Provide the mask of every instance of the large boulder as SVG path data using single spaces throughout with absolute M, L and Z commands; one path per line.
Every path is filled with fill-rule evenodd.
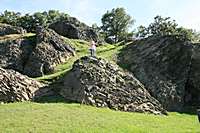
M 60 82 L 63 86 L 60 91 L 60 93 L 64 98 L 68 100 L 100 107 L 108 107 L 112 109 L 124 111 L 135 112 L 145 112 L 157 114 L 161 114 L 166 113 L 159 102 L 149 94 L 147 90 L 144 87 L 133 75 L 118 68 L 118 66 L 111 64 L 103 59 L 90 57 L 83 57 L 76 61 L 73 66 L 72 70 L 65 75 Z
M 35 47 L 35 43 L 34 41 L 30 41 L 33 39 L 19 38 L 15 40 L 10 40 L 4 41 L 0 43 L 0 67 L 6 68 L 9 69 L 13 69 L 21 73 L 25 72 L 24 71 L 24 68 L 29 59 L 29 57 Z
M 21 74 L 13 70 L 6 70 L 2 68 L 0 68 L 0 101 L 3 102 L 8 102 L 25 101 L 30 100 L 34 98 L 37 91 L 41 88 L 45 86 L 45 85 L 39 82 L 29 78 L 28 77 Z
M 161 102 L 162 105 L 167 109 L 171 111 L 177 111 L 181 110 L 184 104 L 185 97 L 186 93 L 185 89 L 187 85 L 191 64 L 193 48 L 189 43 L 181 41 L 174 36 L 165 36 L 163 37 L 150 37 L 146 39 L 136 41 L 124 48 L 119 55 L 119 64 L 133 72 L 136 77 L 140 80 L 154 97 Z
M 54 67 L 59 64 L 64 62 L 70 58 L 71 56 L 75 54 L 75 49 L 73 49 L 68 43 L 67 45 L 63 38 L 58 35 L 57 33 L 50 29 L 44 29 L 40 27 L 38 27 L 36 31 L 37 37 L 37 44 L 32 53 L 29 57 L 28 61 L 25 66 L 24 69 L 24 73 L 32 77 L 38 77 L 44 75 L 42 74 L 47 74 L 52 72 L 54 71 Z
M 50 25 L 50 28 L 54 30 L 59 34 L 66 37 L 73 39 L 80 39 L 81 37 L 81 33 L 79 29 L 74 25 L 68 22 L 61 21 L 57 21 L 59 22 L 56 22 Z
M 98 42 L 98 43 L 102 41 L 100 41 L 98 36 L 96 32 L 90 27 L 85 24 L 80 22 L 80 21 L 75 18 L 71 17 L 68 17 L 70 18 L 64 20 L 60 20 L 50 25 L 49 28 L 53 29 L 54 30 L 59 34 L 66 37 L 74 39 L 80 39 L 87 40 L 87 41 L 91 39 L 92 39 L 97 42 Z
M 26 33 L 26 29 L 25 31 L 23 28 L 15 26 L 13 26 L 6 24 L 0 23 L 0 36 L 2 36 L 12 34 L 22 34 Z
M 200 105 L 200 44 L 194 44 L 193 47 L 193 51 L 192 58 L 190 66 L 189 76 L 187 82 L 186 86 L 186 90 L 185 101 L 187 105 Z
M 39 27 L 36 34 L 36 38 L 35 36 L 27 38 L 18 38 L 14 40 L 8 40 L 0 43 L 0 67 L 6 68 L 9 69 L 13 69 L 31 77 L 38 77 L 43 75 L 44 74 L 51 73 L 54 69 L 55 66 L 67 60 L 73 55 L 74 55 L 75 50 L 69 45 L 71 44 L 66 44 L 66 43 L 62 37 L 52 30 L 50 29 L 44 29 L 40 27 Z

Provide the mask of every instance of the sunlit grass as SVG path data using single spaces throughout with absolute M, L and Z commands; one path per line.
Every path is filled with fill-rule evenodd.
M 35 36 L 35 34 L 33 33 L 28 33 L 24 34 L 12 34 L 8 35 L 0 36 L 0 42 L 3 42 L 9 40 L 9 41 L 14 40 L 21 38 L 23 38 Z
M 0 105 L 0 132 L 5 133 L 15 133 L 40 132 L 44 133 L 55 132 L 67 132 L 78 133 L 76 132 L 85 133 L 128 133 L 126 132 L 135 133 L 200 133 L 200 125 L 198 122 L 196 115 L 183 114 L 177 113 L 171 113 L 167 116 L 159 116 L 150 114 L 134 113 L 123 112 L 115 111 L 109 109 L 103 108 L 97 108 L 89 106 L 77 104 L 57 103 L 38 103 L 27 102 L 23 103 L 14 103 L 10 104 Z

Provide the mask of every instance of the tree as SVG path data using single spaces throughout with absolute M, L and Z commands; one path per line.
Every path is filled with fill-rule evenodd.
M 47 23 L 49 24 L 55 22 L 60 16 L 60 14 L 58 10 L 50 10 L 48 11 L 47 20 L 48 20 Z
M 19 26 L 22 27 L 28 31 L 26 32 L 34 32 L 35 31 L 34 27 L 35 29 L 34 24 L 35 22 L 33 16 L 28 14 L 26 14 L 20 18 L 18 24 L 19 22 Z
M 193 30 L 193 39 L 191 39 L 195 42 L 200 42 L 200 32 L 196 32 L 198 31 Z
M 0 17 L 0 21 L 1 23 L 5 23 L 16 26 L 18 25 L 18 19 L 20 18 L 21 14 L 19 12 L 15 13 L 16 12 L 9 11 L 5 10 L 7 11 L 4 11 L 4 13 L 1 13 Z
M 95 32 L 99 33 L 101 29 L 95 22 L 94 25 L 93 23 L 91 27 Z
M 152 23 L 147 27 L 142 26 L 138 27 L 138 31 L 136 35 L 137 37 L 144 38 L 151 36 L 160 36 L 171 35 L 175 35 L 180 39 L 186 41 L 195 41 L 199 40 L 199 36 L 198 35 L 195 31 L 191 29 L 187 29 L 183 27 L 178 27 L 178 25 L 175 20 L 171 20 L 171 18 L 169 17 L 164 18 L 160 16 L 156 16 L 154 19 L 154 22 Z
M 49 10 L 47 13 L 46 11 L 42 12 L 37 12 L 31 15 L 30 14 L 26 14 L 22 16 L 19 12 L 14 13 L 16 12 L 8 11 L 7 10 L 0 14 L 0 23 L 6 23 L 15 26 L 20 26 L 27 30 L 29 32 L 35 32 L 36 26 L 39 25 L 45 27 L 46 27 L 50 24 L 51 24 L 56 21 L 61 20 L 65 20 L 69 18 L 69 15 L 65 13 L 60 13 L 59 11 L 55 10 Z
M 110 11 L 107 11 L 102 17 L 101 22 L 102 20 L 102 24 L 101 28 L 102 30 L 105 34 L 106 39 L 111 38 L 109 39 L 113 39 L 115 43 L 116 43 L 126 38 L 125 34 L 126 35 L 128 35 L 128 30 L 132 25 L 134 22 L 134 21 L 131 17 L 131 16 L 127 14 L 124 8 L 115 8 Z
M 154 35 L 160 36 L 167 35 L 175 34 L 176 32 L 176 31 L 178 24 L 176 24 L 175 20 L 171 20 L 170 17 L 162 18 L 161 16 L 157 16 L 154 18 L 154 22 L 149 25 L 148 27 L 140 26 L 138 29 L 138 31 L 137 36 L 142 37 L 146 37 Z
M 37 12 L 33 14 L 34 21 L 35 25 L 39 25 L 44 27 L 47 26 L 48 19 L 47 16 L 48 15 L 47 12 L 41 12 L 43 13 L 39 12 Z

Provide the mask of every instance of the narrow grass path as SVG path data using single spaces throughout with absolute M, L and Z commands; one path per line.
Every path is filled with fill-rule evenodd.
M 84 56 L 90 55 L 89 54 L 89 43 L 85 41 L 82 40 L 70 39 L 65 38 L 66 42 L 67 42 L 73 46 L 76 50 L 76 54 L 75 56 L 70 58 L 66 63 L 61 64 L 57 66 L 56 65 L 55 72 L 53 74 L 45 75 L 46 76 L 36 78 L 37 80 L 48 81 L 52 81 L 56 80 L 61 77 L 68 71 L 72 68 L 73 63 L 78 59 Z M 110 61 L 114 63 L 114 62 L 116 59 L 116 54 L 125 46 L 118 44 L 113 45 L 109 44 L 107 44 L 97 47 L 97 57 L 100 57 Z

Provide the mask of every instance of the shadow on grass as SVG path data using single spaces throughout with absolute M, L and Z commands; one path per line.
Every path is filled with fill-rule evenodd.
M 52 83 L 51 83 L 46 86 L 41 88 L 35 92 L 35 97 L 33 101 L 33 102 L 42 103 L 78 103 L 70 100 L 65 99 L 64 97 L 59 94 L 60 90 L 64 85 L 63 82 L 64 82 L 63 79 L 64 76 L 70 72 L 68 71 L 66 72 L 65 72 L 61 75 L 52 81 Z
M 51 95 L 42 96 L 38 98 L 35 99 L 34 102 L 41 103 L 66 103 L 67 101 L 60 95 L 55 93 Z
M 68 100 L 67 100 L 59 94 L 56 94 L 56 93 L 52 95 L 48 95 L 40 97 L 34 100 L 33 102 L 40 103 L 63 103 L 70 104 L 77 103 L 79 102 Z
M 196 115 L 197 115 L 197 109 L 199 109 L 199 106 L 184 106 L 182 110 L 178 112 L 182 114 Z

